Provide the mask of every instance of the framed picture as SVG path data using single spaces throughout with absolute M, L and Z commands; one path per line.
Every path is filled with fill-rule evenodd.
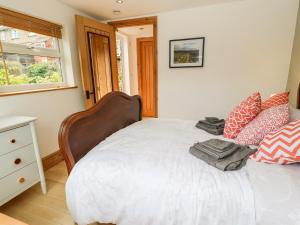
M 181 39 L 171 40 L 169 42 L 169 67 L 172 68 L 180 68 L 199 67 L 203 67 L 204 63 L 204 51 L 205 39 L 204 37 L 200 37 L 198 38 Z

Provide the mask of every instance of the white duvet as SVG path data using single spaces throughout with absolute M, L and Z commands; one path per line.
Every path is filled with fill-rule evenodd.
M 233 172 L 222 172 L 189 154 L 189 147 L 196 142 L 206 140 L 215 136 L 210 135 L 194 127 L 196 121 L 148 119 L 136 123 L 117 132 L 98 145 L 76 164 L 71 173 L 66 184 L 67 204 L 73 218 L 80 225 L 85 225 L 93 222 L 112 223 L 119 225 L 256 225 L 255 195 L 246 168 Z M 279 224 L 283 225 L 293 225 L 291 224 Z
M 255 198 L 256 224 L 259 225 L 300 225 L 300 164 L 286 165 L 287 166 L 259 163 L 249 160 L 246 167 L 254 194 Z
M 245 169 L 235 172 L 224 173 L 210 166 L 189 154 L 188 150 L 193 143 L 211 138 L 210 135 L 194 127 L 194 121 L 165 120 L 147 119 L 119 131 L 98 145 L 76 164 L 71 173 L 66 186 L 68 207 L 75 221 L 80 225 L 94 222 L 111 223 L 119 225 L 249 225 L 255 225 L 255 215 L 253 193 Z

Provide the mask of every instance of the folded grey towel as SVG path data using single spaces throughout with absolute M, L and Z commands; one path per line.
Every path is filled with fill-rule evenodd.
M 225 121 L 221 122 L 211 123 L 207 121 L 203 120 L 201 120 L 197 122 L 199 123 L 197 124 L 200 124 L 209 128 L 215 129 L 224 128 L 225 124 Z
M 212 122 L 217 121 L 221 120 L 220 119 L 216 117 L 205 117 L 205 120 Z
M 219 122 L 225 123 L 225 120 L 224 119 L 220 119 L 216 117 L 205 117 L 205 121 L 206 121 L 213 124 L 216 123 L 221 123 Z
M 200 143 L 205 146 L 210 147 L 217 150 L 217 151 L 219 150 L 220 152 L 225 151 L 229 148 L 231 148 L 235 145 L 236 145 L 235 143 L 219 139 L 212 139 L 208 140 Z
M 228 171 L 237 170 L 243 167 L 246 163 L 250 155 L 256 152 L 258 150 L 256 149 L 251 149 L 251 148 L 247 146 L 235 145 L 238 146 L 236 150 L 231 154 L 226 157 L 218 159 L 210 155 L 205 152 L 201 151 L 193 146 L 189 150 L 191 154 L 200 159 L 204 161 L 210 165 L 215 167 L 223 171 Z
M 216 162 L 216 168 L 217 168 L 224 171 L 228 171 L 237 170 L 241 168 L 246 165 L 246 163 L 250 155 L 251 155 L 257 151 L 257 149 L 251 149 L 251 148 L 247 146 L 243 146 L 239 150 L 235 152 L 231 155 Z
M 221 135 L 224 133 L 225 121 L 224 119 L 219 119 L 215 117 L 205 117 L 205 120 L 200 120 L 196 125 L 196 127 L 205 131 L 212 134 L 217 135 Z
M 214 128 L 210 128 L 200 123 L 198 123 L 197 122 L 196 127 L 205 131 L 211 134 L 216 135 L 222 135 L 224 132 L 224 128 L 217 128 L 219 129 Z
M 230 147 L 224 149 L 220 151 L 219 149 L 216 149 L 208 145 L 204 145 L 203 143 L 198 143 L 193 146 L 193 147 L 198 150 L 203 152 L 217 159 L 221 159 L 226 157 L 230 155 L 236 151 L 239 150 L 240 146 L 234 144 Z

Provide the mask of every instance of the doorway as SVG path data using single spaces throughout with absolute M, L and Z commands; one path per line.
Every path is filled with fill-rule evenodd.
M 82 81 L 86 99 L 86 108 L 89 108 L 96 104 L 106 93 L 113 91 L 122 91 L 130 95 L 140 95 L 143 102 L 143 117 L 157 117 L 157 17 L 150 17 L 126 20 L 116 21 L 105 24 L 91 19 L 76 15 L 77 38 L 80 63 Z
M 112 91 L 119 91 L 118 78 L 118 73 L 116 55 L 116 41 L 115 30 L 113 26 L 77 15 L 75 17 L 76 20 L 77 36 L 80 64 L 82 81 L 86 99 L 86 108 L 89 108 L 96 104 L 104 95 Z
M 157 117 L 157 54 L 156 56 L 157 48 L 157 21 L 156 17 L 146 17 L 148 18 L 143 18 L 128 20 L 110 22 L 109 24 L 115 27 L 116 31 L 117 52 L 119 88 L 126 93 L 131 95 L 135 95 L 137 94 L 141 96 L 143 103 L 143 117 Z

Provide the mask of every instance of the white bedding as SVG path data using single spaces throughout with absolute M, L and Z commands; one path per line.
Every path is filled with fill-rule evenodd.
M 111 223 L 119 225 L 249 225 L 257 224 L 262 225 L 277 225 L 273 223 L 264 223 L 263 216 L 269 214 L 265 212 L 260 214 L 255 209 L 255 203 L 260 205 L 261 213 L 265 207 L 262 197 L 254 200 L 261 190 L 261 182 L 255 183 L 255 179 L 264 168 L 248 177 L 252 170 L 249 166 L 238 171 L 225 173 L 210 166 L 188 153 L 189 148 L 193 143 L 215 137 L 194 127 L 196 121 L 148 119 L 132 125 L 117 132 L 98 145 L 76 164 L 71 173 L 66 184 L 67 204 L 73 218 L 78 224 L 83 225 L 94 222 Z M 277 223 L 280 225 L 300 225 L 296 223 Z M 292 215 L 296 215 L 299 222 L 299 215 L 296 210 Z M 256 169 L 255 163 L 248 164 Z
M 257 225 L 300 225 L 300 164 L 286 165 L 286 166 L 261 163 L 258 163 L 252 160 L 249 160 L 246 167 L 252 185 L 255 198 L 256 220 Z

